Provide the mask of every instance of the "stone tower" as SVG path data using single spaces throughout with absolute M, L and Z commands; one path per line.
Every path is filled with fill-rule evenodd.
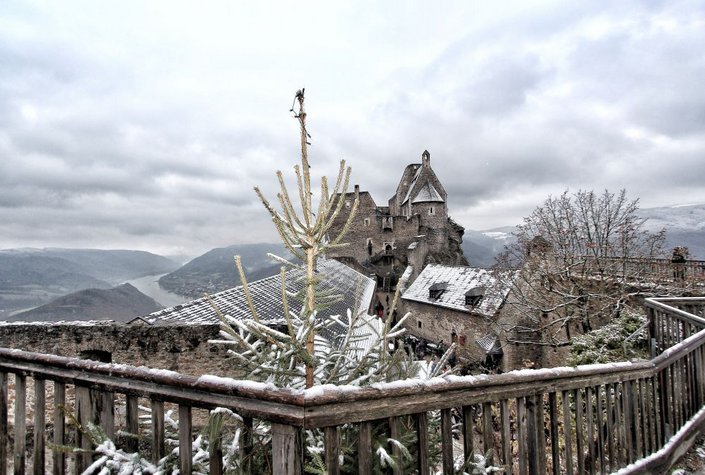
M 380 289 L 390 291 L 394 289 L 399 279 L 408 266 L 412 266 L 412 277 L 418 275 L 426 264 L 431 262 L 453 265 L 468 265 L 460 247 L 464 229 L 449 218 L 447 211 L 447 193 L 432 168 L 429 151 L 423 151 L 421 162 L 407 165 L 398 184 L 395 194 L 388 200 L 388 206 L 378 206 L 368 191 L 361 191 L 356 184 L 354 192 L 346 194 L 344 209 L 335 221 L 332 232 L 338 232 L 346 221 L 353 201 L 357 197 L 359 201 L 357 216 L 345 239 L 349 246 L 337 249 L 328 255 L 366 273 L 375 275 Z

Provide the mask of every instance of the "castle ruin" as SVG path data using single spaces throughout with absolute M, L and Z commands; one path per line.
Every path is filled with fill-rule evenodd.
M 344 197 L 345 202 L 343 210 L 337 217 L 331 230 L 333 234 L 339 233 L 346 222 L 355 199 L 359 200 L 357 215 L 345 239 L 350 245 L 330 251 L 328 256 L 345 263 L 361 272 L 376 276 L 378 289 L 389 292 L 394 290 L 398 281 L 408 266 L 412 266 L 411 279 L 415 278 L 428 263 L 435 263 L 453 265 L 468 265 L 461 248 L 464 228 L 448 217 L 447 193 L 431 166 L 429 151 L 423 151 L 421 162 L 407 165 L 400 180 L 395 193 L 389 200 L 387 206 L 378 206 L 368 191 L 360 191 L 358 185 Z

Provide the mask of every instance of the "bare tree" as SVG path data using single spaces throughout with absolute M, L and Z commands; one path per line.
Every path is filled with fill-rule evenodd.
M 565 192 L 557 197 L 550 197 L 527 217 L 516 233 L 517 241 L 498 258 L 498 266 L 519 268 L 510 302 L 512 320 L 503 328 L 508 342 L 558 346 L 566 345 L 575 333 L 584 333 L 618 317 L 622 308 L 636 295 L 648 290 L 648 260 L 661 256 L 666 230 L 652 234 L 644 229 L 644 220 L 638 216 L 638 200 L 628 200 L 625 189 L 616 194 L 605 191 L 600 195 L 592 191 Z

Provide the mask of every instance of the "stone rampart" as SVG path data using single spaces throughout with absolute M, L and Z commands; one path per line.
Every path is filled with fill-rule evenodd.
M 218 324 L 202 325 L 162 325 L 102 323 L 88 324 L 54 323 L 50 324 L 19 323 L 0 325 L 0 347 L 13 348 L 70 357 L 79 357 L 117 363 L 166 369 L 192 375 L 212 374 L 222 376 L 238 376 L 223 347 L 207 342 L 220 337 Z

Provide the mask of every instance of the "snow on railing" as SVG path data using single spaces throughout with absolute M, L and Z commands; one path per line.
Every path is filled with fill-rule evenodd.
M 705 261 L 699 260 L 688 260 L 681 262 L 674 262 L 669 259 L 641 258 L 604 257 L 584 256 L 576 259 L 583 260 L 587 270 L 593 273 L 601 274 L 610 277 L 618 277 L 634 281 L 665 283 L 678 286 L 682 286 L 690 284 L 705 284 Z
M 267 384 L 210 376 L 193 377 L 169 371 L 101 363 L 0 348 L 0 475 L 11 469 L 21 474 L 29 464 L 37 474 L 52 466 L 53 473 L 63 473 L 71 466 L 79 473 L 106 460 L 137 464 L 144 474 L 172 462 L 183 473 L 202 470 L 218 473 L 235 466 L 241 471 L 302 474 L 306 464 L 324 466 L 328 473 L 375 473 L 389 469 L 396 473 L 461 473 L 500 467 L 507 473 L 559 473 L 660 471 L 669 465 L 679 449 L 705 418 L 705 298 L 647 299 L 650 337 L 657 355 L 648 361 L 515 371 L 499 375 L 453 376 L 391 382 L 364 387 L 326 385 L 300 391 L 277 388 Z M 208 419 L 208 410 L 229 417 L 221 434 L 197 433 Z M 138 449 L 146 458 L 129 456 Z M 83 449 L 78 451 L 61 450 L 66 446 Z M 103 430 L 91 430 L 93 422 Z

